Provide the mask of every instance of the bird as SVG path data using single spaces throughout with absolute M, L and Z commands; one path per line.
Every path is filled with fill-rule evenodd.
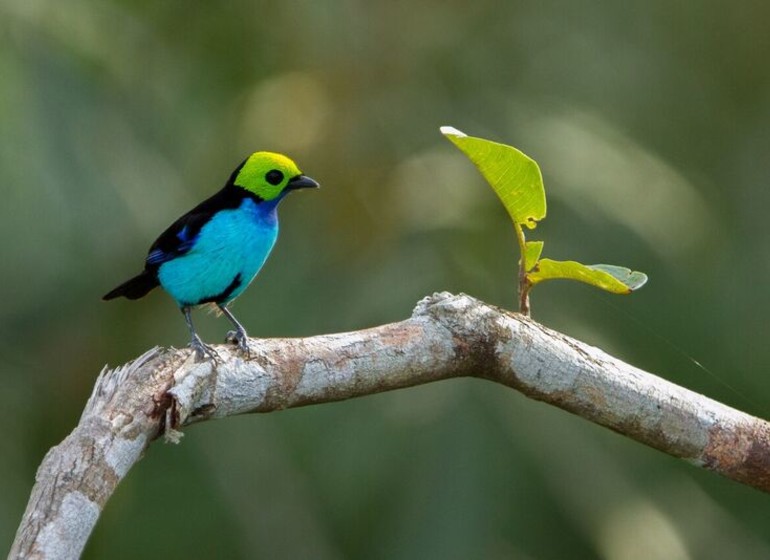
M 259 272 L 274 247 L 279 231 L 277 209 L 284 197 L 292 191 L 320 186 L 317 181 L 303 174 L 292 159 L 282 154 L 258 150 L 246 158 L 232 173 L 223 188 L 179 218 L 160 235 L 150 247 L 141 273 L 124 282 L 103 296 L 105 302 L 122 296 L 132 301 L 143 297 L 159 285 L 173 298 L 182 313 L 191 337 L 189 346 L 194 350 L 198 359 L 218 359 L 218 354 L 201 340 L 194 327 L 191 315 L 192 308 L 208 304 L 213 305 L 235 326 L 235 331 L 228 333 L 227 340 L 236 343 L 240 350 L 248 354 L 248 333 L 227 306 L 244 291 Z

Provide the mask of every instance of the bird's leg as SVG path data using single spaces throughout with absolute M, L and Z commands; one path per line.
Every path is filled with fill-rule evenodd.
M 236 327 L 236 331 L 229 331 L 226 336 L 226 341 L 237 344 L 240 350 L 248 354 L 249 353 L 248 336 L 245 329 L 226 306 L 221 304 L 216 304 L 222 312 L 231 322 Z
M 220 362 L 221 358 L 214 349 L 204 343 L 197 334 L 193 325 L 191 314 L 191 307 L 186 306 L 181 309 L 184 315 L 186 323 L 191 335 L 191 341 L 189 345 L 195 352 L 198 359 L 201 360 L 207 357 Z

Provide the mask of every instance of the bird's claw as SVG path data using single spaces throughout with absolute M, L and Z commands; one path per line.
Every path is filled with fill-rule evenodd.
M 225 339 L 227 343 L 236 344 L 241 352 L 243 352 L 246 356 L 250 356 L 250 349 L 248 343 L 248 336 L 245 330 L 239 330 L 229 331 L 228 332 Z
M 196 334 L 192 339 L 189 345 L 190 348 L 194 350 L 197 360 L 201 361 L 208 358 L 218 363 L 223 361 L 222 360 L 221 356 L 210 346 L 202 342 L 202 341 Z

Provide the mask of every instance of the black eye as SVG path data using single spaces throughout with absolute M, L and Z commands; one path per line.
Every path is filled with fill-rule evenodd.
M 284 174 L 280 171 L 275 169 L 266 173 L 265 178 L 268 183 L 272 185 L 277 185 L 281 183 L 284 178 Z

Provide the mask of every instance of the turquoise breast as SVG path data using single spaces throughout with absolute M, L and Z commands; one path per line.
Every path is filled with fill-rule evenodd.
M 180 307 L 196 305 L 209 302 L 225 304 L 240 295 L 258 273 L 272 250 L 278 235 L 277 205 L 264 202 L 257 204 L 250 199 L 245 199 L 238 208 L 219 212 L 201 228 L 192 248 L 185 254 L 163 264 L 158 268 L 158 277 L 161 285 L 176 301 Z

